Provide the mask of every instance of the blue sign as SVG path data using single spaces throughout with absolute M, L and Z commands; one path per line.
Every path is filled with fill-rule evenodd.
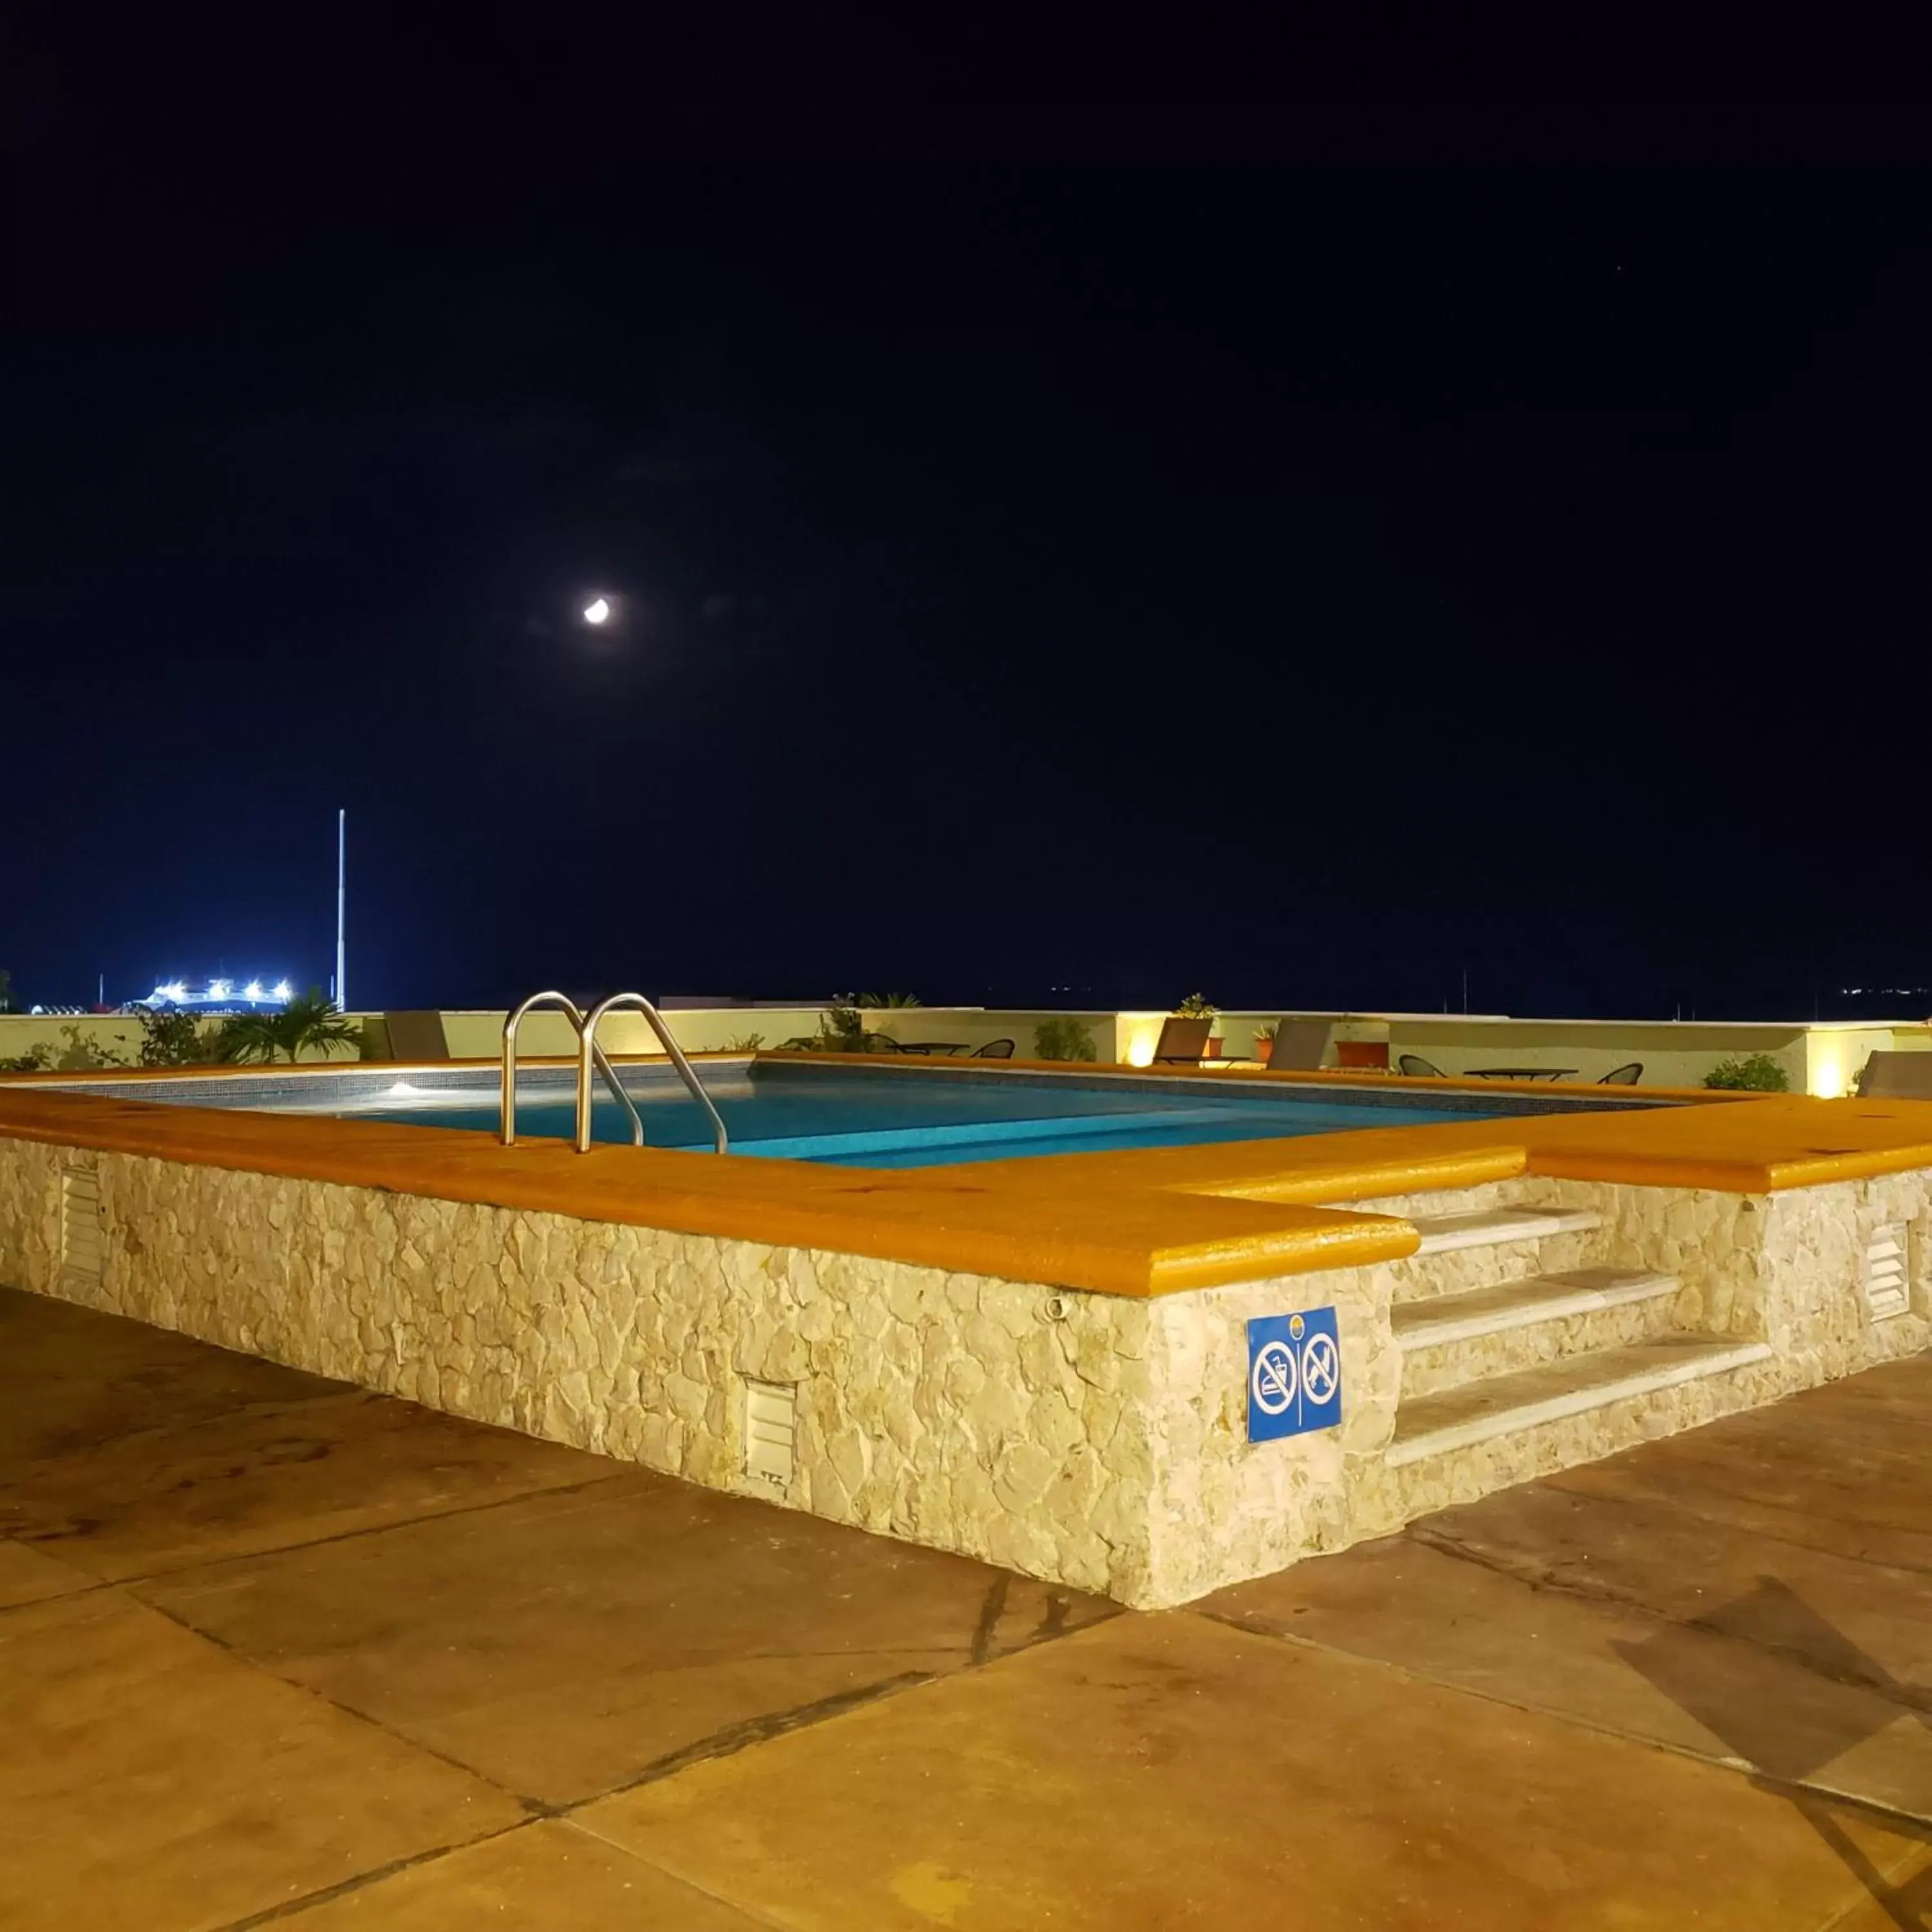
M 1246 1324 L 1249 1364 L 1248 1440 L 1268 1441 L 1334 1426 L 1341 1421 L 1341 1376 L 1336 1312 L 1330 1306 L 1288 1315 L 1252 1318 Z

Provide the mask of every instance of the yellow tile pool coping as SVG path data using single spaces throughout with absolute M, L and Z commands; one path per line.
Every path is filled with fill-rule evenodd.
M 1294 1138 L 1037 1156 L 911 1169 L 869 1169 L 606 1144 L 581 1156 L 558 1140 L 533 1139 L 508 1150 L 475 1131 L 145 1102 L 116 1096 L 130 1081 L 260 1076 L 266 1070 L 195 1069 L 14 1076 L 0 1087 L 0 1136 L 778 1246 L 796 1245 L 1110 1294 L 1144 1296 L 1396 1258 L 1414 1251 L 1419 1237 L 1407 1220 L 1372 1210 L 1376 1199 L 1530 1175 L 1756 1194 L 1932 1166 L 1932 1102 L 1636 1090 L 1700 1104 L 1350 1131 Z M 866 1067 L 888 1076 L 1193 1077 L 1196 1070 L 761 1053 L 758 1058 Z M 1217 1072 L 1216 1080 L 1402 1090 L 1508 1092 L 1519 1083 L 1404 1079 L 1373 1075 L 1278 1073 L 1259 1068 Z M 1522 1082 L 1540 1095 L 1592 1090 Z

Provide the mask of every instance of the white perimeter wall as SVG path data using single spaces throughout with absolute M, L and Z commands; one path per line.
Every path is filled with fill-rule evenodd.
M 1642 1063 L 1645 1085 L 1696 1087 L 1721 1059 L 1766 1053 L 1784 1068 L 1793 1090 L 1831 1096 L 1850 1091 L 1872 1050 L 1932 1050 L 1932 1023 L 1671 1022 L 1641 1020 L 1536 1020 L 1492 1016 L 1326 1014 L 1334 1028 L 1327 1064 L 1336 1064 L 1335 1042 L 1352 1040 L 1386 1044 L 1392 1070 L 1404 1053 L 1416 1054 L 1453 1076 L 1498 1065 L 1567 1070 L 1587 1082 L 1633 1059 Z M 1048 1018 L 1071 1017 L 1088 1028 L 1100 1064 L 1147 1064 L 1167 1015 L 1152 1010 L 1054 1010 L 923 1007 L 868 1010 L 867 1025 L 905 1042 L 942 1042 L 970 1051 L 1000 1039 L 1012 1039 L 1016 1058 L 1033 1057 L 1035 1030 Z M 102 1053 L 133 1064 L 142 1038 L 137 1020 L 121 1016 L 0 1016 L 0 1060 L 46 1047 L 57 1068 L 74 1071 L 100 1064 Z M 820 1008 L 674 1010 L 665 1018 L 679 1043 L 692 1052 L 722 1050 L 757 1034 L 766 1048 L 817 1031 Z M 500 1051 L 502 1010 L 448 1010 L 446 1035 L 457 1058 L 494 1058 Z M 532 1056 L 566 1056 L 575 1049 L 572 1032 L 560 1014 L 532 1013 L 520 1033 L 520 1052 Z M 608 1018 L 599 1036 L 614 1054 L 655 1054 L 658 1045 L 640 1015 L 621 1012 Z M 1214 1030 L 1228 1058 L 1252 1057 L 1257 1027 L 1284 1015 L 1248 1012 L 1221 1014 Z M 370 1058 L 386 1058 L 382 1015 L 363 1015 Z

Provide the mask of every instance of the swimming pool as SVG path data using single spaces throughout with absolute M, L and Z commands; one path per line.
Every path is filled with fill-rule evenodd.
M 1355 1088 L 1230 1078 L 840 1066 L 737 1060 L 706 1062 L 702 1076 L 729 1130 L 733 1154 L 875 1168 L 903 1168 L 1040 1155 L 1222 1142 L 1657 1104 L 1593 1089 L 1582 1095 L 1430 1092 L 1370 1084 Z M 495 1133 L 499 1124 L 498 1075 L 494 1068 L 440 1066 L 308 1071 L 116 1084 L 116 1097 L 256 1111 L 310 1113 Z M 712 1136 L 699 1108 L 663 1065 L 629 1064 L 620 1070 L 652 1147 L 710 1150 Z M 527 1067 L 518 1076 L 518 1137 L 569 1137 L 574 1130 L 574 1070 Z M 627 1144 L 631 1128 L 622 1110 L 606 1096 L 597 1102 L 593 1126 L 598 1140 Z

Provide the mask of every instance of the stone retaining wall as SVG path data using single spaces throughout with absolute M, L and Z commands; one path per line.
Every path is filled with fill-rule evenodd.
M 842 1255 L 702 1238 L 110 1154 L 0 1141 L 0 1280 L 527 1432 L 1137 1602 L 1163 1598 L 1151 1536 L 1156 1379 L 1166 1373 L 1159 1305 Z M 783 1490 L 746 1472 L 745 1378 L 798 1389 L 794 1475 Z M 106 1260 L 98 1284 L 59 1266 L 61 1171 L 74 1166 L 98 1176 Z
M 779 1248 L 122 1155 L 0 1139 L 0 1280 L 435 1406 L 1146 1606 L 1169 1604 L 1355 1540 L 1514 1474 L 1507 1453 L 1486 1444 L 1445 1469 L 1385 1468 L 1402 1390 L 1391 1298 L 1470 1286 L 1467 1254 L 1306 1274 L 1141 1301 L 800 1248 Z M 1927 1344 L 1922 1264 L 1911 1313 L 1874 1324 L 1862 1292 L 1864 1246 L 1876 1226 L 1925 1221 L 1932 1177 L 1918 1174 L 1763 1197 L 1540 1182 L 1405 1203 L 1434 1214 L 1514 1202 L 1599 1208 L 1606 1221 L 1574 1258 L 1676 1270 L 1685 1324 L 1770 1342 L 1774 1355 L 1750 1377 L 1749 1400 L 1764 1400 Z M 1328 1305 L 1337 1310 L 1346 1400 L 1340 1427 L 1259 1446 L 1246 1442 L 1247 1318 Z M 796 1391 L 793 1473 L 783 1488 L 747 1471 L 747 1379 Z M 97 1279 L 61 1264 L 63 1172 L 90 1172 L 98 1190 L 102 1262 Z M 1660 1434 L 1714 1413 L 1712 1390 L 1696 1387 L 1659 1398 L 1644 1432 Z M 1606 1424 L 1578 1418 L 1565 1436 L 1598 1448 Z M 1558 1451 L 1525 1444 L 1528 1465 Z

